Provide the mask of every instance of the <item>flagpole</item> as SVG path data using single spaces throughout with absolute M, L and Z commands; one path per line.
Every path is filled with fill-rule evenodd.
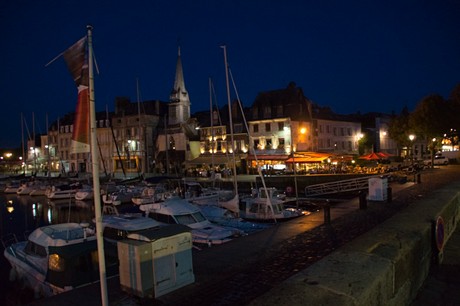
M 93 60 L 92 37 L 92 26 L 88 25 L 87 27 L 88 49 L 88 61 L 89 83 L 90 118 L 91 144 L 91 155 L 94 199 L 95 209 L 96 229 L 98 252 L 99 266 L 100 282 L 102 305 L 107 306 L 109 305 L 108 300 L 106 276 L 105 254 L 104 249 L 103 232 L 101 208 L 100 183 L 99 176 L 99 161 L 97 149 L 97 134 L 95 110 L 94 78 L 93 73 Z

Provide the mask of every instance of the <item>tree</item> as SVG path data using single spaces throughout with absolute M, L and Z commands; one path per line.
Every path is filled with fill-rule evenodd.
M 402 110 L 400 116 L 394 116 L 390 122 L 388 131 L 390 138 L 395 141 L 399 149 L 409 145 L 408 135 L 410 134 L 409 121 L 410 114 L 408 109 L 406 105 Z
M 448 119 L 451 126 L 450 127 L 451 129 L 455 129 L 456 131 L 460 131 L 460 120 L 458 120 L 458 116 L 460 113 L 460 84 L 457 84 L 451 92 L 450 97 L 449 95 L 448 103 L 450 110 Z
M 442 96 L 435 94 L 426 97 L 421 100 L 414 111 L 409 115 L 409 127 L 417 136 L 422 137 L 430 141 L 434 137 L 442 135 L 451 128 L 448 118 L 449 118 L 451 109 L 449 105 Z

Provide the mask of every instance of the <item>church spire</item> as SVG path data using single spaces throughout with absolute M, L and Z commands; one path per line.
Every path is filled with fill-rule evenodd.
M 182 65 L 181 58 L 181 50 L 179 45 L 178 50 L 178 54 L 176 66 L 176 73 L 175 77 L 174 86 L 172 90 L 170 96 L 169 115 L 169 123 L 174 124 L 181 123 L 187 121 L 190 117 L 190 102 L 187 90 L 186 91 Z
M 183 71 L 181 59 L 181 54 L 180 45 L 178 48 L 178 54 L 176 66 L 176 72 L 174 86 L 172 90 L 170 98 L 171 102 L 174 101 L 178 101 L 180 100 L 182 95 L 188 95 L 185 85 Z

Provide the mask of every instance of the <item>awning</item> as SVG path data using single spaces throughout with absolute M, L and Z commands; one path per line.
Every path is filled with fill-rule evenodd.
M 286 160 L 286 163 L 320 163 L 334 156 L 333 155 L 333 154 L 328 153 L 310 152 L 297 152 L 293 154 L 295 155 L 291 155 L 289 159 Z
M 256 160 L 257 157 L 257 160 L 275 160 L 284 161 L 288 159 L 290 157 L 287 155 L 254 155 L 250 154 L 247 158 L 249 160 Z
M 320 163 L 328 159 L 328 157 L 294 157 L 296 158 L 291 157 L 284 162 L 289 163 Z

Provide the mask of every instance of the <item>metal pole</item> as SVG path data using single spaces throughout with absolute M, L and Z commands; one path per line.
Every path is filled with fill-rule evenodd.
M 90 117 L 91 142 L 92 170 L 94 199 L 95 209 L 96 229 L 98 252 L 99 265 L 100 283 L 102 305 L 109 305 L 108 300 L 106 276 L 105 254 L 104 249 L 103 230 L 101 208 L 100 183 L 99 176 L 99 161 L 97 147 L 97 131 L 95 111 L 94 77 L 93 74 L 93 61 L 92 38 L 92 26 L 88 25 L 87 27 L 88 35 L 88 60 L 89 82 Z

